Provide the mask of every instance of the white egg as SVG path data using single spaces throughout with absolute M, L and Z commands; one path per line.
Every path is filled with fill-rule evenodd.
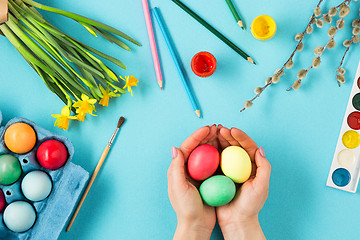
M 8 205 L 4 211 L 3 215 L 3 219 L 5 224 L 11 231 L 16 232 L 24 232 L 28 230 L 34 225 L 36 218 L 36 214 L 34 209 L 32 205 L 24 201 L 17 201 Z
M 41 201 L 49 196 L 50 193 L 52 189 L 52 182 L 48 174 L 42 171 L 32 171 L 27 174 L 23 179 L 21 184 L 21 188 L 24 196 L 28 199 L 32 201 Z

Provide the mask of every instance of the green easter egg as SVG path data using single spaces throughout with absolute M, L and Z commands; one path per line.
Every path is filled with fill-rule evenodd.
M 21 166 L 19 160 L 15 157 L 11 155 L 7 154 L 0 156 L 0 184 L 3 185 L 10 185 L 14 183 L 20 178 L 22 171 Z
M 229 178 L 225 176 L 221 175 L 217 175 L 209 178 L 202 183 L 199 190 L 202 198 L 204 202 L 208 205 L 218 207 L 216 206 L 221 206 L 226 204 L 230 202 L 234 197 L 236 192 L 236 188 L 234 182 Z

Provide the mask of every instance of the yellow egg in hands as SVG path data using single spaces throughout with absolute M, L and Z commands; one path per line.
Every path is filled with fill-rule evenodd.
M 222 151 L 221 157 L 221 161 L 220 165 L 222 170 L 224 174 L 225 175 L 231 179 L 236 183 L 242 183 L 248 180 L 250 176 L 252 168 L 251 160 L 248 154 L 243 148 L 236 146 L 230 146 L 226 148 Z

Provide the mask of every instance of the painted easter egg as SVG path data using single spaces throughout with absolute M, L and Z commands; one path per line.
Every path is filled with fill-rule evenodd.
M 227 177 L 231 178 L 234 182 L 238 183 L 242 183 L 246 181 L 250 176 L 252 168 L 251 161 L 249 156 L 246 151 L 242 148 L 237 146 L 230 146 L 226 148 L 222 152 L 221 156 L 221 160 L 220 165 L 223 172 Z
M 25 123 L 19 122 L 11 125 L 7 128 L 4 135 L 4 139 L 6 147 L 11 151 L 15 153 L 22 154 L 29 152 L 35 146 L 36 142 L 36 134 L 34 129 L 29 125 Z
M 21 184 L 21 188 L 24 196 L 28 199 L 32 201 L 41 201 L 48 197 L 52 189 L 52 182 L 48 174 L 42 171 L 32 171 L 27 174 L 23 179 Z
M 205 203 L 211 206 L 215 206 L 215 207 L 224 205 L 230 202 L 234 197 L 236 192 L 236 188 L 234 182 L 229 178 L 225 176 L 221 175 L 217 175 L 212 177 L 211 177 L 204 181 L 201 185 L 199 189 L 202 198 Z
M 33 206 L 27 202 L 23 201 L 15 201 L 7 206 L 4 211 L 3 216 L 3 220 L 7 228 L 9 228 L 11 231 L 20 233 L 28 230 L 34 225 L 36 218 L 36 214 Z
M 22 171 L 21 166 L 19 160 L 15 157 L 11 155 L 7 154 L 5 154 L 0 156 L 0 184 L 3 185 L 10 185 L 14 183 L 20 178 Z
M 6 201 L 5 196 L 1 188 L 0 190 L 0 213 L 3 211 L 6 205 Z
M 212 175 L 213 175 L 219 165 L 220 157 L 218 150 L 214 147 L 210 145 L 206 144 L 205 145 L 201 145 L 197 147 L 193 150 L 189 156 L 187 165 L 188 167 L 188 172 L 191 178 L 198 181 L 207 179 L 208 178 Z
M 43 167 L 47 169 L 54 170 L 59 168 L 63 166 L 68 158 L 68 154 L 67 149 L 63 143 L 59 141 L 55 140 L 47 140 L 40 145 L 37 151 L 37 159 L 40 165 Z

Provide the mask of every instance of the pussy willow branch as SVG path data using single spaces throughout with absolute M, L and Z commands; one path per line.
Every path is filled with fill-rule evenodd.
M 305 29 L 302 33 L 304 36 L 298 43 L 288 59 L 283 65 L 279 71 L 280 72 L 282 72 L 284 69 L 287 62 L 291 60 L 297 51 L 298 47 L 302 42 L 305 37 L 307 28 L 310 26 L 312 21 L 315 17 L 315 13 L 313 13 L 308 23 L 305 28 Z M 252 102 L 259 97 L 260 97 L 261 93 L 269 86 L 273 84 L 271 79 L 268 83 L 266 83 L 262 88 L 261 86 L 261 91 L 250 100 L 248 101 Z M 324 0 L 320 0 L 317 5 L 316 7 L 319 7 Z M 242 112 L 246 109 L 244 106 L 244 108 L 239 111 Z
M 351 46 L 351 45 L 347 47 L 345 52 L 344 53 L 344 54 L 339 65 L 339 67 L 334 71 L 338 71 L 341 67 L 345 58 L 345 57 Z M 341 85 L 339 81 L 338 81 L 337 81 L 339 88 Z
M 309 20 L 308 24 L 306 25 L 305 29 L 302 33 L 304 37 L 299 41 L 294 50 L 288 59 L 279 70 L 278 72 L 280 73 L 284 71 L 285 66 L 287 62 L 291 60 L 297 51 L 298 47 L 302 42 L 305 37 L 307 28 L 311 25 L 312 22 L 315 17 L 315 13 L 313 13 Z M 249 102 L 253 103 L 253 101 L 259 97 L 260 97 L 261 93 L 268 87 L 273 84 L 271 79 L 270 81 L 263 86 L 262 88 L 261 86 L 261 91 L 252 98 Z M 342 4 L 350 2 L 352 0 L 345 0 L 335 7 L 335 8 L 339 8 Z M 324 0 L 320 0 L 316 6 L 317 7 L 319 7 L 323 1 Z M 239 111 L 242 112 L 246 109 L 244 106 L 244 108 Z
M 335 39 L 334 38 L 336 34 L 339 29 L 339 27 L 344 18 L 343 16 L 342 18 L 340 18 L 335 27 L 336 27 L 336 32 L 334 36 L 330 37 L 330 38 L 323 48 L 322 51 L 318 55 L 321 59 L 322 54 L 324 53 L 328 46 L 331 41 Z M 302 79 L 299 79 L 301 83 L 303 81 L 301 80 L 305 79 L 308 73 L 313 67 L 313 65 L 311 65 L 306 71 L 306 76 Z M 342 3 L 344 3 L 349 6 L 351 1 L 352 0 L 347 0 Z M 292 86 L 291 86 L 286 90 L 288 91 L 292 89 Z M 341 6 L 341 5 L 342 4 L 338 5 Z

